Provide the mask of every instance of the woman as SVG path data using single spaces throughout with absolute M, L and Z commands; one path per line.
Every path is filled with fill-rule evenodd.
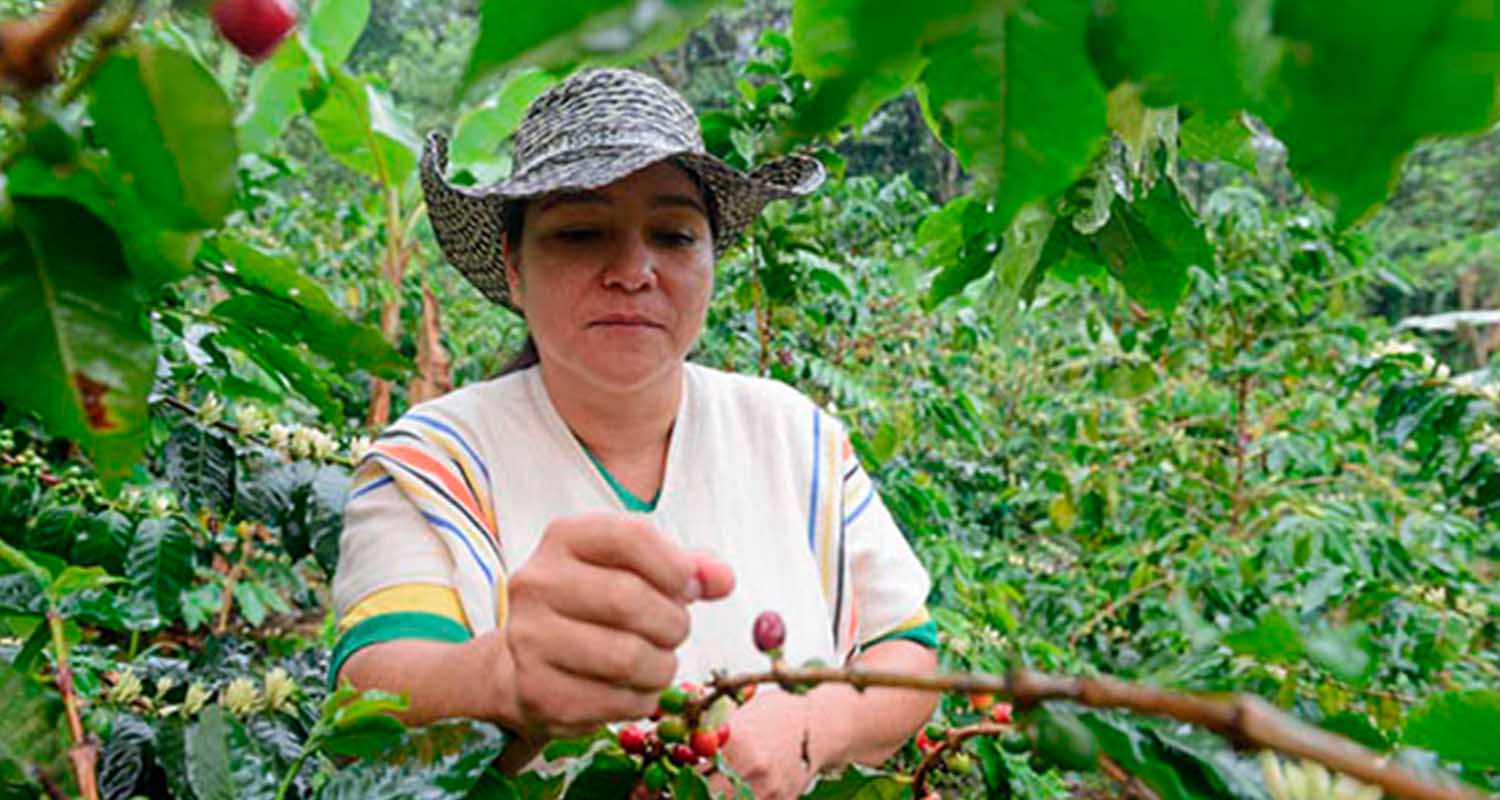
M 744 175 L 705 153 L 695 116 L 682 98 L 658 81 L 627 70 L 594 70 L 574 75 L 534 101 L 516 135 L 513 177 L 489 189 L 458 189 L 445 183 L 446 143 L 433 136 L 423 159 L 423 183 L 435 232 L 445 254 L 488 298 L 523 315 L 531 334 L 522 368 L 414 408 L 382 435 L 355 476 L 334 590 L 341 634 L 331 670 L 340 680 L 410 694 L 412 724 L 453 716 L 491 719 L 517 735 L 505 762 L 523 765 L 547 739 L 651 714 L 660 691 L 673 683 L 766 666 L 750 639 L 753 618 L 774 609 L 788 621 L 786 657 L 918 672 L 936 669 L 934 636 L 924 608 L 929 580 L 876 495 L 837 421 L 783 384 L 710 370 L 684 361 L 703 328 L 716 258 L 771 199 L 810 193 L 824 176 L 816 160 L 790 157 Z M 736 712 L 725 756 L 762 798 L 796 797 L 818 770 L 887 758 L 932 712 L 931 694 L 829 685 L 801 695 L 765 690 Z

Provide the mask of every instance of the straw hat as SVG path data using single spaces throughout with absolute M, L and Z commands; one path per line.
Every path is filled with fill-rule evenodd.
M 421 161 L 421 182 L 434 232 L 446 259 L 489 299 L 511 309 L 502 251 L 502 211 L 507 202 L 564 190 L 584 190 L 604 186 L 657 162 L 670 159 L 696 176 L 711 196 L 716 234 L 715 256 L 722 254 L 771 200 L 809 194 L 823 182 L 826 173 L 819 161 L 803 155 L 775 159 L 745 174 L 706 152 L 695 113 L 678 93 L 655 78 L 627 69 L 593 69 L 576 73 L 533 100 L 514 137 L 512 176 L 487 187 L 459 187 L 447 182 L 448 142 L 439 132 L 428 134 Z

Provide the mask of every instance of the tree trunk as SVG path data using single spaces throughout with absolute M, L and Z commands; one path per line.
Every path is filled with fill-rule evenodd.
M 417 373 L 408 385 L 408 403 L 412 405 L 442 396 L 453 389 L 451 357 L 442 345 L 440 310 L 435 296 L 428 285 L 424 275 L 422 281 L 423 304 L 417 344 Z

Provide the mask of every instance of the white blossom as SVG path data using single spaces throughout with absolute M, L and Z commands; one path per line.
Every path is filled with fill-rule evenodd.
M 284 669 L 277 666 L 265 675 L 265 702 L 268 709 L 279 711 L 284 710 L 289 702 L 295 695 L 297 688 L 295 683 Z
M 259 710 L 262 704 L 261 693 L 254 681 L 244 677 L 239 677 L 230 681 L 220 692 L 220 705 L 233 714 L 242 716 L 253 713 Z
M 181 710 L 183 716 L 192 716 L 202 709 L 211 697 L 211 692 L 201 683 L 194 681 L 189 685 Z
M 1270 751 L 1262 751 L 1260 758 L 1263 777 L 1268 793 L 1273 800 L 1378 800 L 1382 796 L 1380 788 L 1368 786 L 1344 774 L 1331 775 L 1325 767 L 1318 763 L 1304 760 L 1299 764 L 1285 762 Z
M 126 669 L 121 671 L 117 680 L 107 693 L 107 698 L 110 702 L 122 705 L 131 703 L 141 697 L 143 686 L 141 679 L 133 670 Z

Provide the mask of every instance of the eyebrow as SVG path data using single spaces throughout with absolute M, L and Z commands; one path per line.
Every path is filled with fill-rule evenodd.
M 541 201 L 538 207 L 539 212 L 562 205 L 577 204 L 612 205 L 612 200 L 604 194 L 594 191 L 568 191 L 554 194 Z M 701 201 L 687 194 L 672 193 L 656 195 L 650 200 L 651 208 L 676 207 L 687 207 L 698 211 L 706 217 L 708 212 Z

